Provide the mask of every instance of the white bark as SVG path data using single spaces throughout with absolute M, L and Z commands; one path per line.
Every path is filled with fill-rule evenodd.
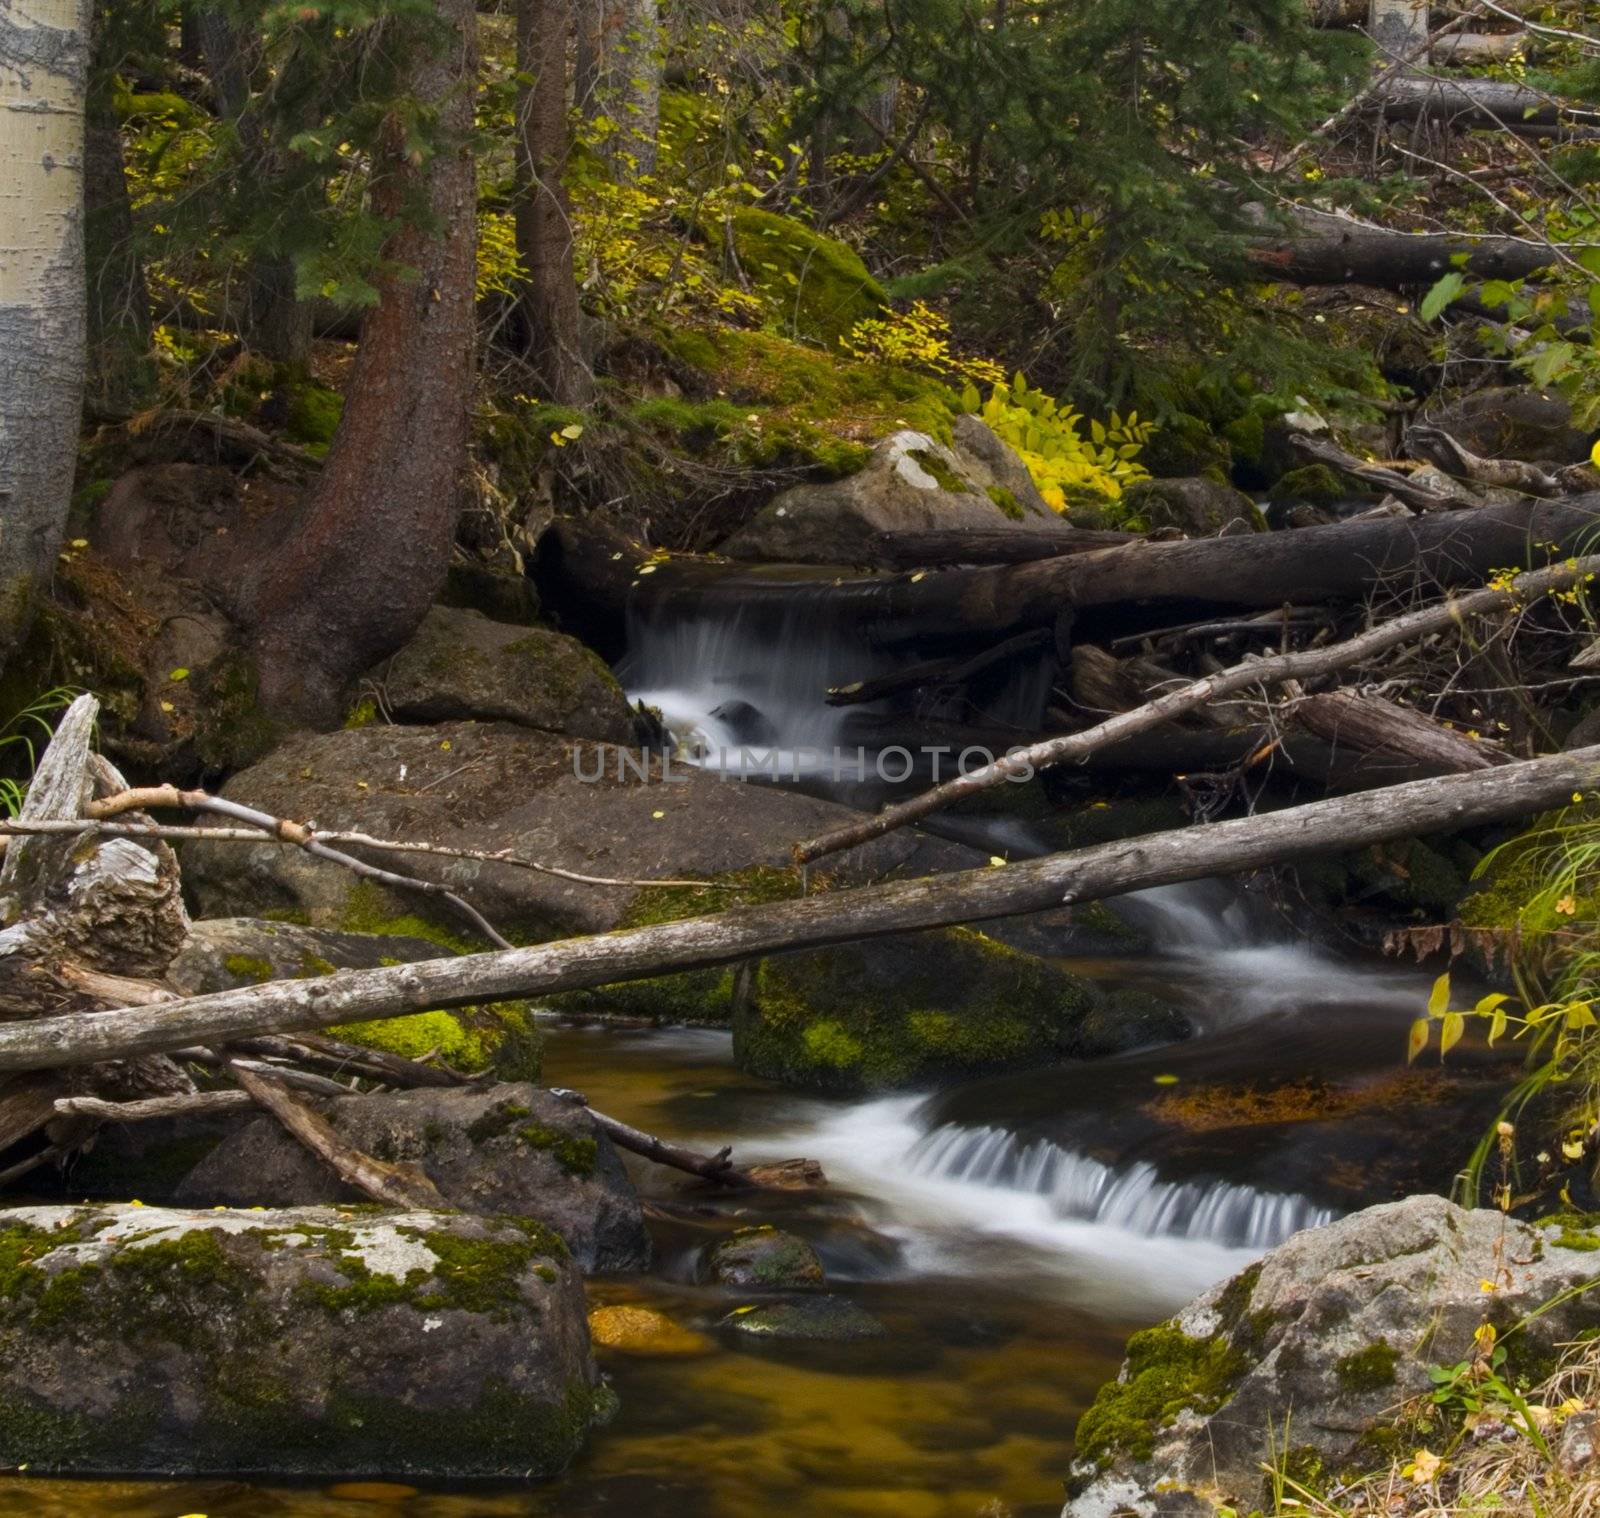
M 29 622 L 34 589 L 51 573 L 70 501 L 84 374 L 86 291 L 83 257 L 84 125 L 91 10 L 88 0 L 0 0 L 0 360 L 0 665 L 8 658 Z
M 1387 64 L 1410 53 L 1424 42 L 1429 32 L 1429 0 L 1371 0 L 1368 26 L 1369 34 L 1381 51 L 1380 64 Z

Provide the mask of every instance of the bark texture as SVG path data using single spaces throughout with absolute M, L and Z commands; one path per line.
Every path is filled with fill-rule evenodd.
M 571 23 L 570 0 L 518 0 L 517 49 L 519 78 L 516 236 L 525 271 L 520 304 L 529 358 L 544 390 L 541 398 L 582 407 L 593 398 L 593 376 L 582 344 L 582 320 L 574 271 L 573 228 L 563 180 L 569 149 L 567 49 Z
M 575 96 L 582 118 L 594 125 L 603 118 L 612 128 L 599 136 L 599 145 L 617 176 L 629 180 L 654 173 L 657 158 L 663 39 L 657 0 L 577 0 Z
M 473 363 L 476 229 L 474 165 L 470 150 L 477 59 L 476 16 L 472 0 L 436 0 L 453 31 L 446 49 L 416 61 L 414 93 L 439 111 L 437 149 L 422 166 L 408 160 L 403 123 L 394 122 L 371 191 L 378 215 L 401 218 L 423 201 L 428 220 L 405 222 L 384 247 L 379 302 L 365 318 L 344 412 L 324 470 L 288 535 L 272 554 L 241 610 L 252 629 L 263 704 L 275 715 L 323 722 L 337 716 L 345 684 L 402 644 L 418 626 L 444 577 L 457 517 L 460 479 L 465 462 Z
M 0 370 L 0 667 L 10 657 L 30 623 L 35 590 L 54 567 L 70 499 L 83 385 L 86 320 L 83 229 L 85 110 L 90 50 L 90 0 L 0 0 L 0 352 L 5 358 Z

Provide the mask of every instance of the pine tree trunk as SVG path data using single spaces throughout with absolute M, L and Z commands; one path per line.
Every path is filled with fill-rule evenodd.
M 420 198 L 427 222 L 403 224 L 383 249 L 378 302 L 364 320 L 343 416 L 322 474 L 285 540 L 260 563 L 259 580 L 240 611 L 253 628 L 262 704 L 271 714 L 322 723 L 337 717 L 347 683 L 401 644 L 417 626 L 444 578 L 456 524 L 466 449 L 475 331 L 476 184 L 470 144 L 477 63 L 475 0 L 435 0 L 454 32 L 445 52 L 417 60 L 411 90 L 422 103 L 438 108 L 442 139 L 431 159 L 419 166 L 408 157 L 404 122 L 394 120 L 375 168 L 372 209 L 382 217 L 413 217 Z
M 518 17 L 519 127 L 517 241 L 525 272 L 520 303 L 526 333 L 528 356 L 547 400 L 583 407 L 593 399 L 593 377 L 582 345 L 582 321 L 575 278 L 571 216 L 563 181 L 569 149 L 568 128 L 567 47 L 571 21 L 570 0 L 519 0 Z
M 89 0 L 12 0 L 0 8 L 0 356 L 0 621 L 0 666 L 10 657 L 30 622 L 35 592 L 54 568 L 70 500 L 81 410 L 86 322 L 83 235 L 85 105 L 90 49 Z
M 657 161 L 663 40 L 657 0 L 577 0 L 575 10 L 577 43 L 574 94 L 581 117 L 590 124 L 602 117 L 613 124 L 613 130 L 599 139 L 599 146 L 619 179 L 628 181 L 654 173 Z
M 152 355 L 152 326 L 149 293 L 137 245 L 124 164 L 122 134 L 113 99 L 114 76 L 111 62 L 102 56 L 103 18 L 97 27 L 96 52 L 87 101 L 85 161 L 85 231 L 88 308 L 88 392 L 98 404 L 112 411 L 139 410 L 153 394 L 155 373 Z

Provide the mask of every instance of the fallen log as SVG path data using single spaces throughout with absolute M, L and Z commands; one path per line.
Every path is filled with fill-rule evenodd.
M 1509 236 L 1411 232 L 1380 227 L 1343 215 L 1300 208 L 1294 214 L 1295 230 L 1275 236 L 1263 236 L 1249 248 L 1247 256 L 1264 277 L 1310 285 L 1355 283 L 1396 290 L 1431 285 L 1453 269 L 1483 279 L 1518 280 L 1557 263 L 1560 256 L 1548 243 Z
M 1531 38 L 1527 30 L 1503 33 L 1458 33 L 1437 43 L 1431 51 L 1432 61 L 1438 64 L 1468 66 L 1491 62 L 1503 62 L 1522 56 L 1531 50 Z
M 828 689 L 824 699 L 830 707 L 866 704 L 892 695 L 936 685 L 960 684 L 991 667 L 1039 650 L 1054 641 L 1052 629 L 1039 628 L 1019 634 L 969 657 L 929 661 L 883 676 Z
M 1388 82 L 1377 100 L 1385 121 L 1442 121 L 1461 129 L 1500 129 L 1519 134 L 1591 135 L 1600 125 L 1600 111 L 1552 98 L 1547 92 L 1507 80 L 1445 78 L 1402 75 Z
M 1161 833 L 1000 867 L 823 893 L 794 900 L 537 946 L 339 974 L 314 980 L 272 982 L 144 1008 L 47 1018 L 0 1027 L 0 1072 L 90 1064 L 201 1043 L 391 1017 L 415 1011 L 545 995 L 879 936 L 1000 918 L 1191 879 L 1233 873 L 1402 838 L 1514 819 L 1566 803 L 1573 792 L 1600 787 L 1599 745 L 1468 775 L 1425 780 L 1225 822 Z
M 1219 673 L 1199 679 L 1088 729 L 1027 747 L 881 811 L 796 845 L 793 858 L 803 865 L 908 825 L 962 799 L 1037 770 L 1083 758 L 1122 739 L 1160 727 L 1227 694 L 1259 685 L 1320 677 L 1477 616 L 1517 607 L 1528 599 L 1587 583 L 1600 568 L 1599 555 L 1518 576 L 1509 586 L 1485 588 L 1388 621 L 1340 643 L 1263 658 L 1251 657 Z
M 1003 636 L 1031 627 L 1053 626 L 1064 611 L 1115 614 L 1117 633 L 1173 623 L 1192 609 L 1255 610 L 1363 597 L 1378 586 L 1447 588 L 1480 581 L 1499 568 L 1528 564 L 1549 543 L 1555 555 L 1584 551 L 1600 524 L 1600 492 L 1556 500 L 1499 505 L 1401 518 L 1379 517 L 1278 532 L 1157 543 L 1145 541 L 1027 564 L 960 568 L 905 575 L 862 576 L 841 568 L 835 578 L 805 581 L 816 614 L 861 626 L 863 636 L 881 648 Z M 564 556 L 564 601 L 582 603 L 591 626 L 604 620 L 611 643 L 618 642 L 632 603 L 647 609 L 655 597 L 688 588 L 711 600 L 723 593 L 743 600 L 794 595 L 794 582 L 691 556 L 673 556 L 642 581 L 636 572 L 648 551 L 575 522 L 562 522 L 545 535 L 572 543 L 579 551 Z
M 1296 433 L 1291 440 L 1291 446 L 1314 462 L 1321 463 L 1367 486 L 1384 491 L 1417 512 L 1468 508 L 1480 503 L 1466 493 L 1446 492 L 1416 481 L 1402 471 L 1361 459 L 1328 439 Z
M 1443 429 L 1420 422 L 1409 429 L 1404 440 L 1406 452 L 1433 465 L 1450 476 L 1490 486 L 1514 489 L 1533 496 L 1556 497 L 1566 493 L 1561 481 L 1535 464 L 1513 459 L 1492 459 L 1473 454 Z
M 1106 530 L 1078 529 L 1071 534 L 1023 529 L 1002 531 L 940 530 L 881 534 L 874 552 L 874 562 L 890 568 L 908 569 L 1025 562 L 1087 552 L 1141 539 L 1139 534 Z
M 1294 722 L 1338 748 L 1352 748 L 1361 753 L 1396 757 L 1431 766 L 1438 773 L 1466 773 L 1510 762 L 1510 756 L 1496 744 L 1471 738 L 1417 712 L 1387 700 L 1350 691 L 1334 691 L 1299 698 L 1292 707 Z

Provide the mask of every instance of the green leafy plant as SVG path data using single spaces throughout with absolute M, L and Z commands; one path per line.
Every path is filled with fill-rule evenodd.
M 0 727 L 0 769 L 7 773 L 0 773 L 0 812 L 12 818 L 18 814 L 26 797 L 28 783 L 37 762 L 37 744 L 41 741 L 48 742 L 53 732 L 52 718 L 66 707 L 80 693 L 73 688 L 62 686 L 44 692 Z
M 1113 412 L 1107 422 L 1087 420 L 1088 437 L 1080 429 L 1085 416 L 1045 393 L 1030 387 L 1019 372 L 1008 385 L 997 384 L 981 404 L 976 387 L 969 383 L 963 395 L 963 408 L 976 414 L 1022 458 L 1048 506 L 1061 513 L 1078 501 L 1097 504 L 1120 500 L 1126 486 L 1150 477 L 1138 460 L 1140 452 L 1155 431 L 1155 425 L 1132 412 L 1125 418 Z

